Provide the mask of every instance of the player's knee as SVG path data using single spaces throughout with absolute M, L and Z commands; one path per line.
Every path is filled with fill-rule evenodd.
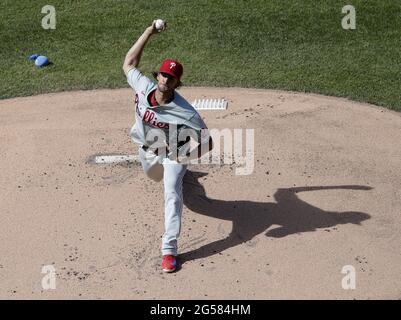
M 165 186 L 164 194 L 166 199 L 177 199 L 181 198 L 182 194 L 182 189 L 180 188 L 168 187 Z

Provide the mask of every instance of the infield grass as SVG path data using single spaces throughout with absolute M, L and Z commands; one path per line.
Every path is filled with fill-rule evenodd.
M 158 67 L 162 59 L 173 58 L 180 60 L 185 68 L 183 82 L 191 86 L 230 86 L 280 89 L 318 93 L 372 103 L 401 111 L 401 1 L 387 0 L 353 0 L 352 4 L 356 9 L 356 30 L 344 30 L 341 26 L 342 8 L 348 2 L 333 0 L 318 1 L 274 0 L 259 0 L 191 1 L 117 0 L 53 1 L 1 0 L 0 5 L 0 51 L 2 59 L 1 68 L 0 99 L 66 90 L 102 88 L 114 88 L 127 86 L 122 69 L 122 62 L 127 51 L 153 19 L 162 18 L 168 21 L 169 29 L 165 33 L 152 37 L 143 54 L 140 67 L 144 73 L 149 73 Z M 56 30 L 44 30 L 40 22 L 44 16 L 40 10 L 49 3 L 56 8 Z M 32 53 L 42 54 L 49 57 L 53 64 L 40 70 L 26 59 Z

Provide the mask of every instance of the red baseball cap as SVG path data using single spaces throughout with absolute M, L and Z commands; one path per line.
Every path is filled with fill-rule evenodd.
M 182 64 L 175 60 L 171 60 L 169 59 L 163 61 L 159 71 L 161 73 L 165 73 L 170 75 L 179 80 L 180 80 L 181 77 L 183 73 L 183 68 Z

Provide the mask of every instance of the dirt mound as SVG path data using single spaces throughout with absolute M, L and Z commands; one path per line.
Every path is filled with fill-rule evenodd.
M 330 97 L 275 91 L 232 88 L 183 88 L 180 92 L 191 101 L 200 98 L 224 98 L 230 102 L 228 110 L 200 112 L 210 128 L 254 129 L 254 167 L 251 175 L 236 175 L 236 164 L 191 166 L 185 178 L 185 202 L 182 231 L 179 244 L 182 266 L 178 273 L 167 275 L 160 272 L 160 244 L 164 226 L 163 185 L 147 179 L 138 164 L 94 164 L 87 160 L 98 154 L 134 155 L 138 151 L 127 135 L 134 120 L 134 97 L 131 89 L 67 92 L 0 101 L 1 177 L 0 292 L 0 298 L 130 298 L 224 299 L 313 298 L 401 298 L 401 254 L 399 248 L 401 241 L 401 116 L 394 112 L 368 105 Z M 42 267 L 52 265 L 56 273 L 56 289 L 44 290 Z M 355 290 L 342 289 L 343 266 L 352 266 L 356 274 Z

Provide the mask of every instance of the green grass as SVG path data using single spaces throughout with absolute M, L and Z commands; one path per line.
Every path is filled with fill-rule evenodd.
M 175 58 L 183 62 L 185 70 L 183 81 L 186 85 L 249 87 L 283 89 L 346 97 L 355 100 L 364 101 L 401 111 L 401 1 L 389 0 L 356 0 L 350 1 L 324 0 L 234 0 L 198 1 L 110 0 L 53 1 L 2 0 L 0 4 L 0 51 L 2 60 L 1 67 L 0 99 L 64 90 L 127 87 L 122 70 L 122 62 L 127 51 L 153 19 L 162 18 L 169 22 L 169 31 L 153 37 L 145 48 L 140 67 L 145 73 L 149 73 L 158 67 L 163 58 Z M 44 30 L 41 26 L 41 8 L 48 3 L 56 7 L 56 30 Z M 356 30 L 343 30 L 341 26 L 342 13 L 341 8 L 350 2 L 356 7 Z M 36 68 L 27 58 L 32 52 L 47 55 L 54 64 L 42 69 Z

